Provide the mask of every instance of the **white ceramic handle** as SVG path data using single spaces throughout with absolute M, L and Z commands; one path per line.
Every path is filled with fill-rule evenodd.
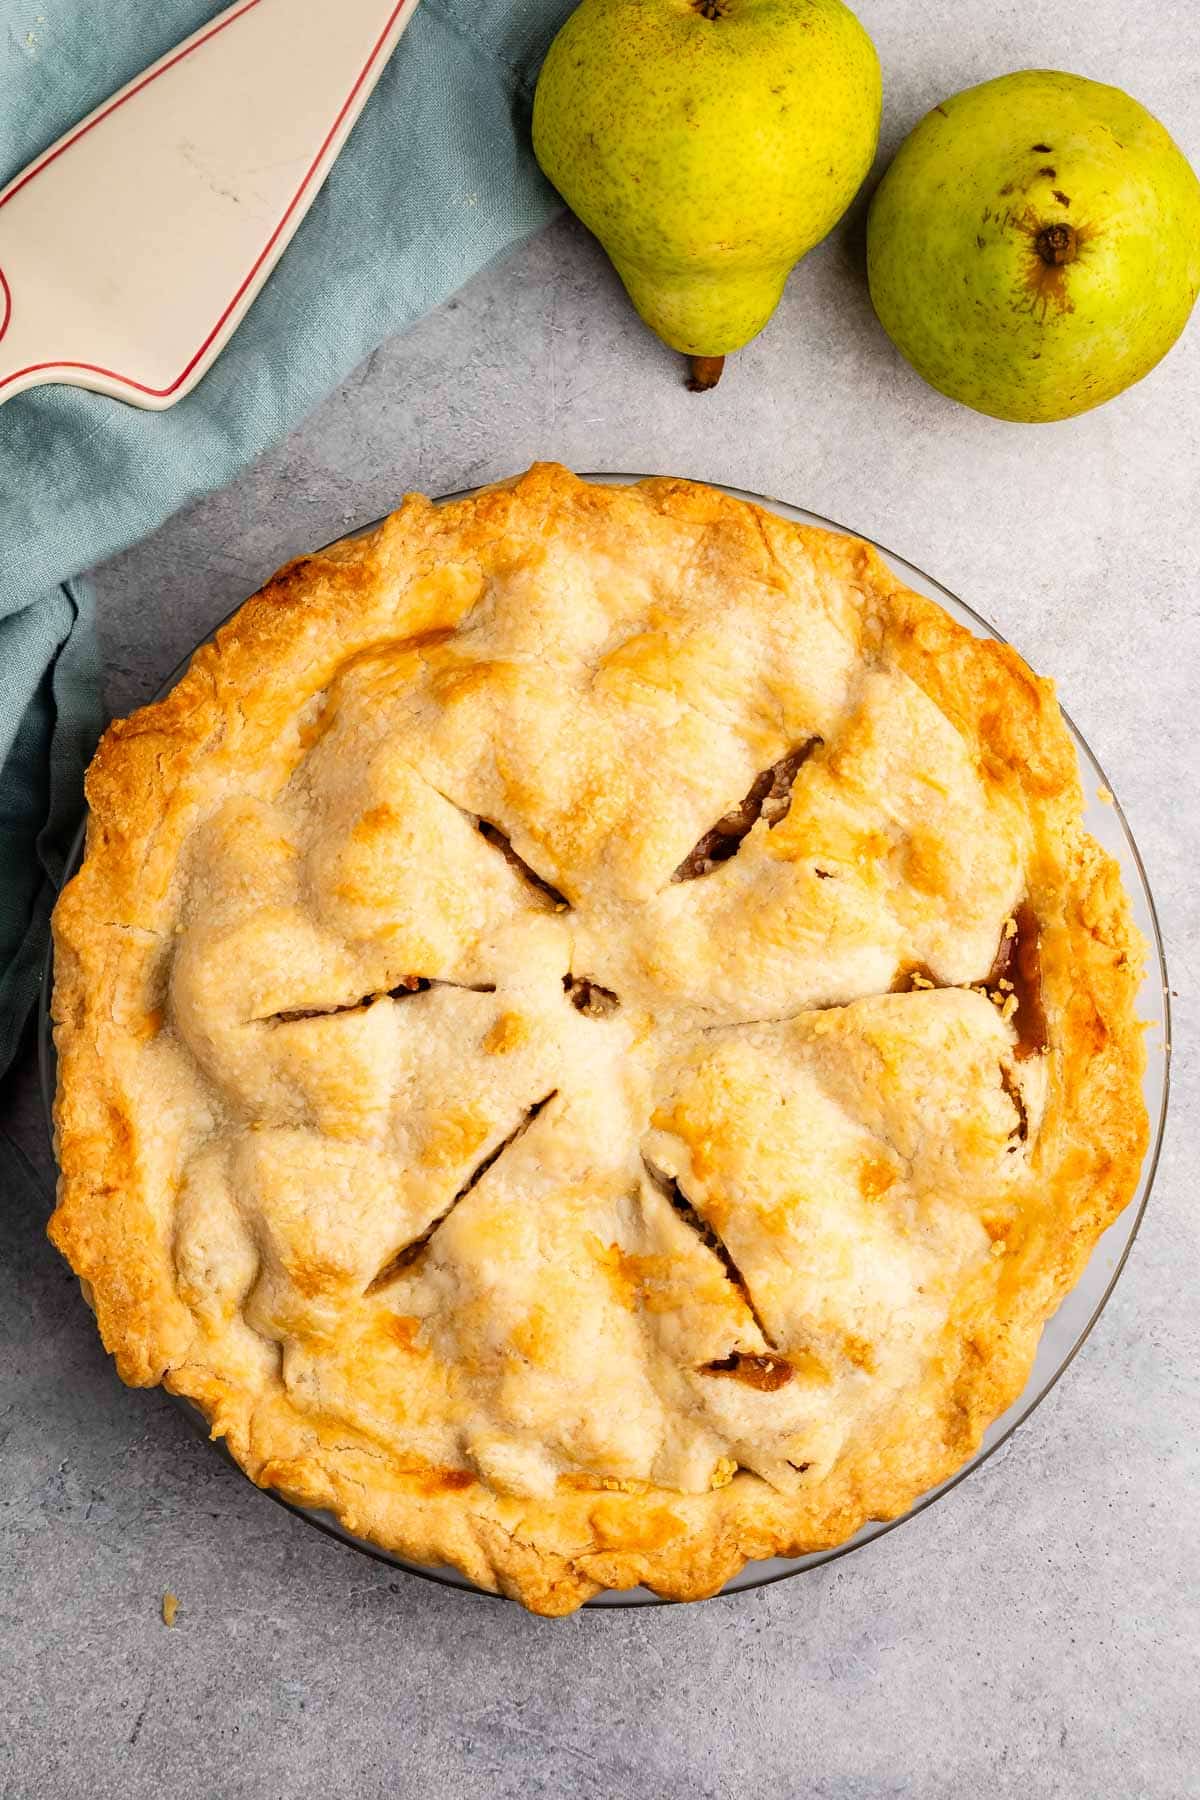
M 303 217 L 418 2 L 407 0 L 238 0 L 76 126 L 0 192 L 0 402 L 40 382 L 68 382 L 157 410 L 173 404 L 195 385 L 232 334 Z

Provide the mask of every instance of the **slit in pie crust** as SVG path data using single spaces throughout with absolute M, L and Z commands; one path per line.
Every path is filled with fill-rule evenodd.
M 110 727 L 91 768 L 87 857 L 55 913 L 60 1193 L 50 1233 L 79 1275 L 125 1381 L 163 1385 L 197 1404 L 250 1476 L 371 1540 L 557 1615 L 605 1588 L 642 1583 L 677 1599 L 713 1593 L 748 1559 L 837 1545 L 869 1518 L 893 1518 L 962 1464 L 1026 1381 L 1041 1328 L 1134 1188 L 1147 1137 L 1134 1002 L 1144 955 L 1114 863 L 1084 832 L 1075 757 L 1051 690 L 1007 647 L 972 636 L 894 578 L 871 547 L 678 480 L 607 489 L 541 464 L 516 481 L 443 506 L 415 496 L 371 533 L 288 565 L 201 649 L 169 697 Z

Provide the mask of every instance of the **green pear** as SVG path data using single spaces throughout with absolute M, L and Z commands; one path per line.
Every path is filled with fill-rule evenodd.
M 725 357 L 759 333 L 774 312 L 790 268 L 837 223 L 870 168 L 877 142 L 881 101 L 880 67 L 871 39 L 841 0 L 583 0 L 553 40 L 539 78 L 533 109 L 533 147 L 543 171 L 609 254 L 640 316 L 668 345 L 694 359 L 693 387 L 713 386 Z
M 1108 400 L 1149 373 L 1181 334 L 1200 286 L 1200 182 L 1166 130 L 1138 103 L 1118 89 L 1065 73 L 1032 70 L 1013 73 L 962 92 L 935 108 L 907 137 L 873 198 L 868 223 L 868 279 L 878 318 L 902 354 L 934 388 L 984 413 L 1018 422 L 1052 421 L 1079 414 Z

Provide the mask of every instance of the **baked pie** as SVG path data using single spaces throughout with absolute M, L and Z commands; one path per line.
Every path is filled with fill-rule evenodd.
M 1134 1188 L 1147 1138 L 1135 1004 L 1144 954 L 1114 862 L 1084 833 L 1076 760 L 1049 683 L 900 584 L 870 547 L 676 479 L 607 488 L 543 464 L 516 481 L 441 506 L 415 496 L 372 532 L 289 564 L 201 649 L 169 697 L 110 727 L 90 772 L 88 854 L 55 914 L 60 1196 L 50 1233 L 77 1272 L 125 1381 L 166 1387 L 198 1405 L 251 1478 L 420 1563 L 446 1563 L 546 1614 L 567 1613 L 600 1589 L 643 1583 L 676 1599 L 713 1593 L 747 1560 L 834 1545 L 871 1518 L 893 1518 L 962 1464 L 1026 1381 L 1041 1328 Z

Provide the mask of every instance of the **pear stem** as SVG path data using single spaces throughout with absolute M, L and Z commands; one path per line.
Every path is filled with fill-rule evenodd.
M 689 391 L 695 393 L 706 392 L 716 386 L 720 380 L 726 357 L 722 356 L 693 356 L 690 360 L 690 377 L 686 384 Z

